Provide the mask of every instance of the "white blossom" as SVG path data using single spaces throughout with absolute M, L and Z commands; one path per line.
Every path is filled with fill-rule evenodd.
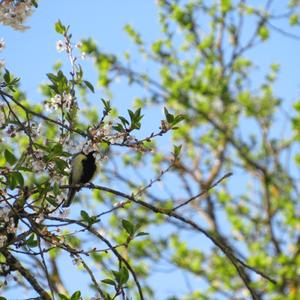
M 61 95 L 57 94 L 54 97 L 50 98 L 49 103 L 48 101 L 45 105 L 47 111 L 51 111 L 59 109 L 58 108 L 60 104 L 61 106 L 62 99 Z
M 40 213 L 35 220 L 37 224 L 38 223 L 41 223 L 45 218 L 44 214 L 42 213 Z
M 87 155 L 89 153 L 93 151 L 97 151 L 98 149 L 97 150 L 97 145 L 92 142 L 93 141 L 89 141 L 85 143 L 82 149 L 83 153 Z
M 7 233 L 11 233 L 15 234 L 17 230 L 17 227 L 15 227 L 14 219 L 12 218 L 10 218 L 9 221 L 9 225 L 6 230 L 7 230 Z
M 40 171 L 44 170 L 45 166 L 44 162 L 41 160 L 34 160 L 32 163 L 32 167 L 35 172 L 42 172 Z
M 6 119 L 5 121 L 5 116 L 3 112 L 4 111 L 0 111 L 0 126 L 1 128 L 4 124 L 5 126 Z
M 73 98 L 71 94 L 69 92 L 68 94 L 64 92 L 63 97 L 63 102 L 65 107 L 69 109 L 71 108 L 73 102 Z
M 59 52 L 61 52 L 65 50 L 66 48 L 64 41 L 60 40 L 59 39 L 56 43 L 56 50 Z
M 62 219 L 66 219 L 68 216 L 70 212 L 70 209 L 64 209 L 64 210 L 59 212 L 59 217 Z
M 81 59 L 84 60 L 86 59 L 86 52 L 82 52 L 81 55 Z
M 41 150 L 37 150 L 35 151 L 34 151 L 33 155 L 36 159 L 41 160 L 42 159 L 44 155 L 42 151 Z
M 40 122 L 38 125 L 34 123 L 31 126 L 31 134 L 32 138 L 36 138 L 40 136 L 41 132 L 41 128 L 42 126 Z
M 16 128 L 12 125 L 10 125 L 7 130 L 6 133 L 12 138 L 16 136 Z
M 1 59 L 0 60 L 0 69 L 4 67 L 5 67 L 5 60 Z
M 117 202 L 112 205 L 115 207 L 123 207 L 126 203 L 127 205 L 127 201 L 119 201 L 121 202 Z
M 0 51 L 2 51 L 5 47 L 6 44 L 3 38 L 1 38 L 0 41 Z
M 4 246 L 7 240 L 7 237 L 3 235 L 0 235 L 0 248 Z
M 10 208 L 8 207 L 4 207 L 0 208 L 0 221 L 5 223 L 9 222 L 9 216 Z
M 81 41 L 79 42 L 75 45 L 75 47 L 80 49 L 82 46 L 82 42 Z

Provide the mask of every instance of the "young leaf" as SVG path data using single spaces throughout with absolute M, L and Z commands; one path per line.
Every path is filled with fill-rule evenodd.
M 124 132 L 124 130 L 123 126 L 119 123 L 117 125 L 113 126 L 113 129 L 119 132 Z
M 118 283 L 120 284 L 120 281 L 121 277 L 119 271 L 116 271 L 112 270 L 113 275 L 115 279 L 117 282 Z
M 167 122 L 170 124 L 174 121 L 174 115 L 172 115 L 172 114 L 168 112 L 167 108 L 164 107 L 164 111 Z
M 122 285 L 126 283 L 128 281 L 129 277 L 129 273 L 126 267 L 122 266 L 119 272 L 120 276 L 120 284 Z
M 122 221 L 122 225 L 123 227 L 130 236 L 133 236 L 135 231 L 135 227 L 130 221 L 123 219 Z
M 36 0 L 31 0 L 32 5 L 36 8 L 38 7 L 38 4 Z
M 116 286 L 116 283 L 111 279 L 108 278 L 100 281 L 106 284 L 113 285 L 111 286 Z
M 70 300 L 70 298 L 62 294 L 59 294 L 60 300 Z
M 129 125 L 129 123 L 127 119 L 121 116 L 117 117 L 120 119 L 123 125 L 124 126 Z
M 80 214 L 83 220 L 84 221 L 88 223 L 89 223 L 90 219 L 90 218 L 87 212 L 83 210 L 81 210 Z
M 136 237 L 149 235 L 149 233 L 145 232 L 140 232 L 136 234 Z
M 103 99 L 101 99 L 102 102 L 104 106 L 104 110 L 107 115 L 111 110 L 111 107 L 109 99 L 108 101 L 107 101 Z
M 9 71 L 6 69 L 5 68 L 5 72 L 3 76 L 4 80 L 7 85 L 10 84 L 11 80 L 11 76 Z
M 14 172 L 12 173 L 15 179 L 19 184 L 22 188 L 24 185 L 24 179 L 21 173 L 19 172 Z
M 175 145 L 174 146 L 173 154 L 176 159 L 180 154 L 182 147 L 182 145 L 177 145 L 179 146 Z
M 15 164 L 17 160 L 13 153 L 6 149 L 4 152 L 4 155 L 6 160 L 10 165 L 14 165 Z
M 27 246 L 30 246 L 28 247 L 33 248 L 37 246 L 38 244 L 37 240 L 35 238 L 35 234 L 31 234 L 30 236 L 26 241 Z
M 90 89 L 93 94 L 95 92 L 94 87 L 89 81 L 84 80 L 85 85 Z
M 79 291 L 77 291 L 73 293 L 70 300 L 80 300 L 81 298 L 81 292 Z
M 261 26 L 259 29 L 258 34 L 261 39 L 262 40 L 264 41 L 268 39 L 269 37 L 269 29 L 265 26 Z
M 66 27 L 62 24 L 60 20 L 58 20 L 55 24 L 55 28 L 56 32 L 60 34 L 64 34 L 66 31 Z

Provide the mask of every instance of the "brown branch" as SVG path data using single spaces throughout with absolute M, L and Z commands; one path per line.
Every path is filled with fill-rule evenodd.
M 19 261 L 6 249 L 2 249 L 1 252 L 5 257 L 7 263 L 11 269 L 12 270 L 17 270 L 30 284 L 36 292 L 40 295 L 43 300 L 52 300 L 52 299 L 49 295 L 41 286 L 35 278 L 30 272 L 30 271 L 23 267 Z

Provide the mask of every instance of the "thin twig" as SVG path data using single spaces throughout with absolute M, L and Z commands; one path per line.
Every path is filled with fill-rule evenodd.
M 225 179 L 233 175 L 234 174 L 230 172 L 228 173 L 227 173 L 218 180 L 213 184 L 203 191 L 196 195 L 185 201 L 179 205 L 173 208 L 172 211 L 174 211 L 188 204 L 192 201 L 193 201 L 198 198 L 206 194 L 212 189 L 215 187 Z

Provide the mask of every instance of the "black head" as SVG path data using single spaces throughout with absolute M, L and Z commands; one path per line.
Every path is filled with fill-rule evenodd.
M 82 154 L 89 158 L 95 157 L 95 153 L 97 153 L 97 151 L 94 151 L 94 150 L 87 153 L 87 152 L 82 150 L 81 153 Z

